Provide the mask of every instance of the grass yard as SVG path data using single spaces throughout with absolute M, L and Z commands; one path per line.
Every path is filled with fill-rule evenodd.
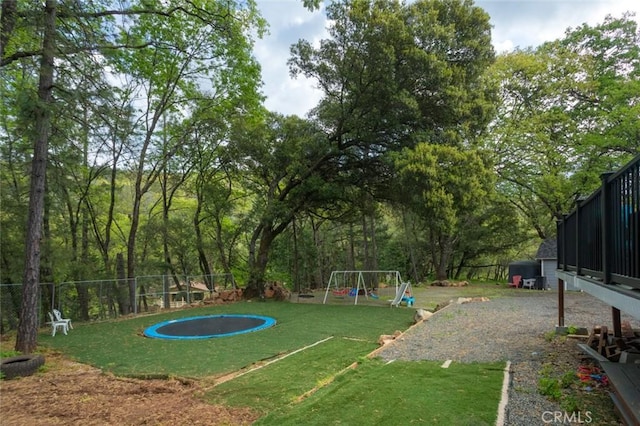
M 117 375 L 142 378 L 187 378 L 199 381 L 202 390 L 200 398 L 210 404 L 241 410 L 248 408 L 261 417 L 257 424 L 271 425 L 318 424 L 375 424 L 379 425 L 412 424 L 474 425 L 495 424 L 503 376 L 504 364 L 453 364 L 446 370 L 437 362 L 384 362 L 366 357 L 378 346 L 379 335 L 407 329 L 413 322 L 414 309 L 365 306 L 340 306 L 278 302 L 242 302 L 236 304 L 195 308 L 92 324 L 76 324 L 67 336 L 50 336 L 44 329 L 39 338 L 40 345 L 63 353 L 67 357 Z M 210 314 L 251 314 L 269 316 L 278 320 L 275 327 L 251 333 L 201 340 L 168 340 L 147 338 L 142 335 L 144 329 L 161 321 Z M 234 377 L 226 382 L 222 377 Z
M 52 337 L 44 331 L 39 337 L 40 344 L 59 350 L 72 359 L 95 366 L 118 375 L 141 377 L 175 376 L 193 378 L 222 375 L 296 350 L 331 336 L 338 338 L 346 337 L 368 343 L 352 354 L 352 361 L 374 349 L 381 334 L 390 334 L 397 330 L 405 330 L 412 324 L 414 310 L 357 306 L 302 305 L 290 303 L 266 302 L 241 302 L 230 305 L 202 307 L 122 320 L 90 324 L 78 324 L 67 336 L 59 335 Z M 260 331 L 226 337 L 198 340 L 170 340 L 146 338 L 142 334 L 145 328 L 165 320 L 201 315 L 232 314 L 266 315 L 276 319 L 278 323 L 274 327 Z
M 474 282 L 473 284 L 463 287 L 447 287 L 431 286 L 426 284 L 418 285 L 412 285 L 412 293 L 415 298 L 414 308 L 422 308 L 434 311 L 438 305 L 442 306 L 451 300 L 461 297 L 486 297 L 493 300 L 504 297 L 540 297 L 543 292 L 510 288 L 506 282 Z M 382 307 L 388 307 L 391 300 L 393 300 L 394 289 L 389 288 L 380 290 L 380 300 L 367 299 L 362 295 L 358 300 L 358 305 L 366 305 Z M 342 296 L 338 297 L 329 292 L 328 297 L 328 304 L 337 305 L 354 305 L 353 297 Z M 314 291 L 314 299 L 299 299 L 298 303 L 313 304 L 323 303 L 325 294 L 325 289 Z
M 346 369 L 350 360 L 345 355 L 350 351 L 348 347 L 357 343 L 337 338 L 271 365 L 215 387 L 205 394 L 205 401 L 240 407 L 249 405 L 267 415 L 255 424 L 264 425 L 300 425 L 302 418 L 305 425 L 326 425 L 330 424 L 355 425 L 439 424 L 444 425 L 492 425 L 496 422 L 503 377 L 504 363 L 484 364 L 452 364 L 446 369 L 441 367 L 442 363 L 429 361 L 385 363 L 378 359 L 362 360 L 356 369 Z M 309 392 L 315 383 L 317 392 Z M 306 391 L 310 395 L 304 398 Z

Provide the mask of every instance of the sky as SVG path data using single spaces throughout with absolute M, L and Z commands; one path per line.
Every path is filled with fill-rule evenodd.
M 325 9 L 311 12 L 302 6 L 302 0 L 256 0 L 260 11 L 269 24 L 269 33 L 255 42 L 254 55 L 261 64 L 263 83 L 262 91 L 266 98 L 265 104 L 267 109 L 287 115 L 305 116 L 308 111 L 316 105 L 321 97 L 321 93 L 316 87 L 316 83 L 301 76 L 294 79 L 290 76 L 287 61 L 290 57 L 290 46 L 300 39 L 305 39 L 316 45 L 322 38 L 327 38 Z M 517 47 L 535 47 L 545 42 L 562 38 L 567 28 L 574 28 L 584 23 L 591 25 L 602 23 L 608 14 L 620 18 L 625 11 L 635 12 L 635 19 L 640 21 L 640 0 L 475 0 L 475 5 L 484 9 L 491 17 L 493 46 L 497 53 L 509 51 Z

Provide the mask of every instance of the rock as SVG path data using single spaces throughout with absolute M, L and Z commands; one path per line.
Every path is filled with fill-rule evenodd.
M 402 335 L 402 331 L 396 331 L 391 335 L 380 335 L 379 340 L 378 338 L 378 343 L 381 347 L 391 342 L 397 338 L 398 337 Z
M 414 322 L 416 323 L 427 320 L 428 319 L 434 314 L 424 309 L 417 309 L 417 310 L 414 316 Z
M 453 299 L 449 301 L 450 305 L 451 303 L 462 304 L 474 302 L 484 302 L 489 301 L 489 299 L 485 297 L 478 297 L 470 298 L 460 297 L 457 299 Z

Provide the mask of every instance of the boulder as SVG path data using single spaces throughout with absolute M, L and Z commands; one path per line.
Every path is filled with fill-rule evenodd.
M 379 345 L 383 346 L 391 342 L 403 334 L 402 333 L 401 331 L 396 331 L 391 335 L 380 335 L 378 342 Z
M 414 322 L 417 323 L 424 321 L 430 318 L 433 314 L 433 313 L 428 311 L 424 309 L 417 309 L 417 310 L 414 316 Z
M 486 297 L 476 297 L 470 298 L 460 297 L 456 299 L 452 299 L 449 303 L 453 303 L 462 304 L 474 302 L 485 302 L 490 300 Z

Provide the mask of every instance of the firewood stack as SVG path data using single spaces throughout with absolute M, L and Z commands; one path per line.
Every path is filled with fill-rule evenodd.
M 587 345 L 609 360 L 614 362 L 629 363 L 640 363 L 640 330 L 633 330 L 628 321 L 623 321 L 621 325 L 622 332 L 620 337 L 614 336 L 606 326 L 598 326 L 594 327 L 587 341 Z

